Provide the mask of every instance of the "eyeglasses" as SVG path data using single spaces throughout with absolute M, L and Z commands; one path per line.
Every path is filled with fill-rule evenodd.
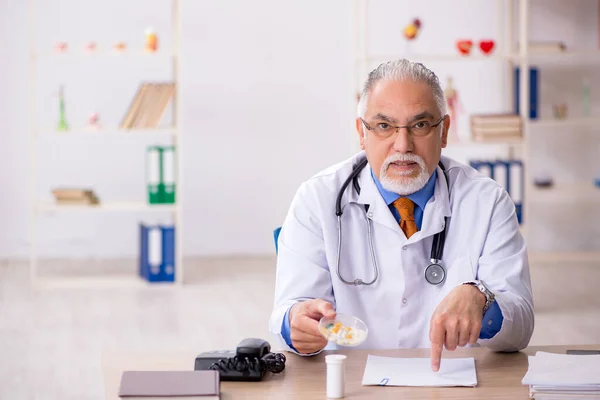
M 427 136 L 432 130 L 434 128 L 440 125 L 445 116 L 442 116 L 439 121 L 434 124 L 428 121 L 424 120 L 416 122 L 411 125 L 401 126 L 394 126 L 384 122 L 379 122 L 375 127 L 371 127 L 368 123 L 361 118 L 361 120 L 367 130 L 374 132 L 377 137 L 383 139 L 388 139 L 402 128 L 406 128 L 410 136 L 420 137 Z

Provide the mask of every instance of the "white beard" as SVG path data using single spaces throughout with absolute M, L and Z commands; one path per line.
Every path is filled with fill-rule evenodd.
M 387 190 L 403 196 L 409 195 L 418 191 L 424 187 L 430 178 L 427 168 L 423 159 L 417 155 L 409 153 L 406 154 L 396 153 L 387 157 L 382 165 L 380 172 L 380 182 L 383 188 Z M 403 161 L 414 162 L 418 163 L 419 172 L 416 177 L 407 176 L 414 173 L 412 171 L 404 174 L 388 174 L 388 168 L 391 163 Z

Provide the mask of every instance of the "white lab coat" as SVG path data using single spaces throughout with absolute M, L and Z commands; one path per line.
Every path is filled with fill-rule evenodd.
M 515 351 L 525 348 L 529 343 L 534 327 L 533 301 L 526 247 L 517 222 L 514 203 L 502 187 L 474 169 L 442 156 L 450 181 L 450 200 L 443 171 L 438 167 L 434 196 L 426 204 L 421 230 L 407 239 L 379 192 L 372 178 L 368 164 L 359 175 L 360 195 L 350 185 L 345 191 L 342 203 L 343 208 L 342 227 L 343 236 L 340 271 L 345 280 L 351 281 L 357 278 L 370 281 L 374 275 L 367 237 L 367 217 L 372 221 L 374 247 L 379 269 L 379 279 L 371 286 L 346 285 L 337 277 L 336 266 L 338 246 L 338 231 L 335 210 L 335 199 L 342 184 L 350 174 L 358 158 L 365 155 L 361 152 L 348 160 L 322 171 L 301 185 L 293 200 L 279 237 L 274 309 L 270 319 L 270 331 L 279 341 L 280 348 L 292 351 L 280 335 L 283 318 L 288 308 L 298 301 L 319 298 L 332 303 L 337 312 L 357 316 L 368 325 L 368 339 L 357 348 L 371 349 L 412 348 L 429 348 L 430 319 L 436 307 L 451 290 L 465 281 L 476 279 L 483 280 L 494 292 L 504 318 L 501 329 L 493 338 L 477 341 L 481 345 L 497 351 Z M 429 263 L 433 235 L 443 229 L 445 215 L 450 217 L 442 260 L 447 272 L 446 282 L 439 286 L 431 285 L 424 279 L 424 271 Z M 369 205 L 368 215 L 363 207 Z M 330 343 L 326 349 L 336 348 Z

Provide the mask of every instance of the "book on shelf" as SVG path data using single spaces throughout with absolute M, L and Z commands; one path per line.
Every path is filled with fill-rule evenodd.
M 538 105 L 540 88 L 539 82 L 540 78 L 540 73 L 538 67 L 529 67 L 529 119 L 537 119 L 539 112 L 539 103 Z M 515 114 L 519 114 L 520 110 L 520 70 L 518 66 L 514 70 L 514 81 L 515 85 L 514 92 L 514 110 Z
M 557 53 L 566 51 L 566 46 L 564 42 L 560 41 L 533 41 L 528 43 L 528 52 L 533 53 Z M 519 51 L 519 44 L 517 47 L 517 51 Z
M 92 189 L 88 189 L 66 188 L 59 188 L 51 190 L 55 200 L 56 204 L 69 205 L 94 205 L 99 204 L 99 199 Z
M 521 116 L 514 114 L 477 114 L 471 116 L 470 120 L 471 126 L 471 135 L 473 140 L 479 142 L 493 141 L 497 142 L 518 140 L 522 138 L 522 129 Z
M 141 84 L 134 96 L 127 112 L 121 122 L 120 129 L 133 129 L 156 128 L 160 122 L 167 108 L 175 93 L 175 84 L 170 82 L 163 83 L 153 82 L 147 82 Z
M 471 115 L 470 119 L 472 124 L 479 125 L 491 126 L 496 125 L 507 126 L 507 125 L 520 127 L 521 123 L 521 119 L 520 115 L 512 113 L 497 113 L 495 114 L 475 114 Z

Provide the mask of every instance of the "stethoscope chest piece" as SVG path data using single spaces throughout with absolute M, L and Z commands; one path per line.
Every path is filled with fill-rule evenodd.
M 438 285 L 444 282 L 446 276 L 446 272 L 444 268 L 435 260 L 426 268 L 425 273 L 425 278 L 427 282 L 433 285 Z

